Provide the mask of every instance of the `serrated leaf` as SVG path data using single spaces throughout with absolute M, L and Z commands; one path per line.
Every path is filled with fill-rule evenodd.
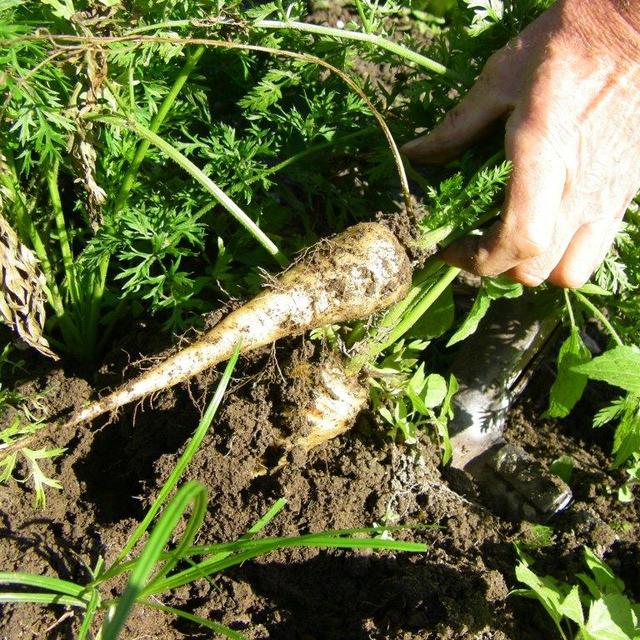
M 549 405 L 545 416 L 560 418 L 567 416 L 581 397 L 588 381 L 587 375 L 575 371 L 573 367 L 583 364 L 591 360 L 591 354 L 582 339 L 577 327 L 572 327 L 570 335 L 562 345 L 559 351 L 557 363 L 557 376 L 550 390 Z
M 561 603 L 560 608 L 560 612 L 565 616 L 581 626 L 584 624 L 584 614 L 580 598 L 580 591 L 578 586 L 575 585 Z
M 54 15 L 61 18 L 68 20 L 76 13 L 75 9 L 71 0 L 42 0 L 42 3 L 51 6 L 53 10 Z
M 621 594 L 624 590 L 624 583 L 616 576 L 608 565 L 602 560 L 589 548 L 585 546 L 584 551 L 584 556 L 585 562 L 591 571 L 594 577 L 599 590 L 603 593 L 616 593 Z
M 615 453 L 614 466 L 619 466 L 635 453 L 640 451 L 640 418 L 637 407 L 626 407 L 626 408 L 621 420 L 617 427 L 614 435 L 613 452 Z
M 599 599 L 593 601 L 590 607 L 588 619 L 584 629 L 593 640 L 629 640 L 637 637 L 637 629 L 634 623 L 632 606 L 628 598 L 620 594 L 608 594 Z
M 591 379 L 603 381 L 636 394 L 640 394 L 640 352 L 630 346 L 617 346 L 592 360 L 588 363 L 572 367 L 574 372 L 587 375 Z

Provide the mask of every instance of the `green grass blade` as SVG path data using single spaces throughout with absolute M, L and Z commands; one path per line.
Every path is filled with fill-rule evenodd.
M 86 609 L 84 617 L 76 640 L 88 640 L 91 626 L 100 601 L 100 597 L 99 593 L 96 589 L 92 589 L 90 599 Z
M 46 605 L 55 605 L 70 606 L 84 608 L 88 605 L 86 602 L 77 598 L 61 594 L 47 593 L 13 592 L 0 592 L 0 603 L 26 603 Z
M 219 623 L 201 617 L 176 608 L 145 600 L 144 605 L 180 617 L 209 629 L 225 637 L 234 640 L 246 640 L 247 637 Z
M 191 503 L 195 503 L 190 518 L 190 522 L 201 515 L 206 508 L 206 488 L 198 482 L 190 481 L 180 488 L 173 499 L 169 503 L 151 534 L 147 543 L 133 569 L 124 591 L 118 599 L 113 616 L 103 624 L 102 635 L 102 640 L 116 640 L 122 627 L 134 604 L 141 594 L 162 553 L 164 547 L 172 536 L 176 526 Z
M 206 577 L 238 564 L 273 551 L 288 548 L 303 547 L 344 548 L 352 549 L 359 548 L 402 551 L 407 552 L 425 552 L 428 548 L 424 544 L 376 538 L 343 538 L 338 536 L 323 534 L 313 534 L 292 538 L 275 538 L 256 541 L 239 541 L 234 544 L 239 545 L 240 550 L 235 553 L 225 553 L 220 560 L 220 553 L 154 584 L 144 591 L 144 596 L 161 593 L 190 583 L 200 578 Z
M 259 533 L 266 525 L 270 523 L 273 519 L 286 505 L 286 499 L 280 497 L 272 506 L 247 532 L 241 539 L 247 539 Z
M 241 346 L 239 342 L 234 352 L 226 366 L 221 379 L 217 386 L 213 397 L 206 409 L 192 437 L 169 477 L 160 491 L 156 499 L 145 516 L 118 555 L 111 568 L 116 569 L 122 561 L 144 534 L 167 498 L 175 488 L 180 478 L 201 444 L 220 406 L 239 356 Z M 111 570 L 102 576 L 104 580 L 114 574 Z
M 286 500 L 283 498 L 279 498 L 274 504 L 244 535 L 239 538 L 238 542 L 250 540 L 258 533 L 283 509 L 286 504 Z M 213 558 L 219 560 L 225 557 L 231 553 L 231 551 L 226 552 L 220 552 Z
M 41 589 L 67 595 L 79 597 L 84 593 L 85 588 L 74 583 L 57 578 L 18 572 L 0 572 L 0 584 L 10 584 L 41 588 Z
M 166 576 L 175 566 L 183 556 L 185 550 L 189 548 L 196 536 L 205 518 L 207 508 L 206 489 L 194 501 L 193 509 L 186 527 L 178 545 L 164 564 L 151 581 L 150 585 Z

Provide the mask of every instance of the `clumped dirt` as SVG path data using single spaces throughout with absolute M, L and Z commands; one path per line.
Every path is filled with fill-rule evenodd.
M 201 481 L 209 490 L 209 512 L 198 542 L 226 541 L 238 537 L 281 496 L 288 505 L 269 526 L 264 535 L 292 535 L 319 530 L 365 526 L 383 522 L 434 527 L 403 532 L 401 537 L 428 543 L 426 554 L 381 553 L 298 549 L 275 553 L 230 570 L 211 583 L 202 581 L 166 596 L 163 601 L 226 624 L 252 638 L 395 638 L 412 639 L 487 638 L 522 640 L 553 637 L 553 630 L 540 607 L 507 594 L 515 586 L 513 542 L 532 543 L 535 531 L 529 522 L 506 522 L 451 489 L 440 468 L 437 447 L 425 433 L 415 447 L 391 442 L 371 415 L 362 415 L 353 431 L 307 454 L 290 455 L 285 466 L 276 470 L 282 454 L 279 443 L 291 434 L 284 408 L 291 405 L 290 391 L 282 383 L 281 374 L 310 356 L 317 347 L 297 338 L 273 350 L 266 349 L 241 363 L 218 418 L 184 477 Z M 28 487 L 14 483 L 0 488 L 0 571 L 25 571 L 83 582 L 100 555 L 112 560 L 168 476 L 198 420 L 208 390 L 214 386 L 216 373 L 155 397 L 153 406 L 126 409 L 116 420 L 75 430 L 48 430 L 33 446 L 68 447 L 65 455 L 46 469 L 64 485 L 64 492 L 49 491 L 46 511 L 34 511 Z M 540 419 L 552 370 L 543 366 L 512 414 L 508 435 L 546 464 L 563 454 L 572 456 L 575 467 L 571 483 L 576 499 L 570 509 L 554 521 L 551 545 L 532 550 L 538 570 L 571 579 L 580 568 L 581 545 L 588 544 L 609 561 L 638 599 L 638 516 L 634 505 L 620 505 L 612 494 L 622 475 L 608 471 L 610 434 L 594 432 L 589 425 L 596 388 L 573 417 L 562 423 Z M 43 609 L 30 606 L 4 606 L 0 620 L 0 638 L 74 638 L 78 620 L 61 608 Z M 53 414 L 86 401 L 92 393 L 88 382 L 52 367 L 18 387 L 26 394 L 46 390 L 40 401 Z M 123 638 L 175 639 L 209 637 L 204 631 L 151 610 L 135 610 Z M 119 355 L 102 372 L 112 378 L 122 365 Z M 114 595 L 124 585 L 112 584 Z

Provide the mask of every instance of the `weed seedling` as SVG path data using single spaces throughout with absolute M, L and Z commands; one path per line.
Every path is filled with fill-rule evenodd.
M 521 582 L 529 588 L 515 590 L 510 594 L 535 599 L 540 603 L 553 621 L 560 637 L 564 640 L 631 640 L 639 637 L 640 604 L 630 599 L 625 593 L 625 586 L 621 580 L 617 578 L 610 568 L 589 549 L 584 547 L 584 561 L 589 573 L 577 573 L 580 583 L 571 585 L 560 581 L 550 576 L 539 577 L 531 568 L 531 560 L 523 552 L 519 550 L 519 561 L 516 567 L 516 577 Z

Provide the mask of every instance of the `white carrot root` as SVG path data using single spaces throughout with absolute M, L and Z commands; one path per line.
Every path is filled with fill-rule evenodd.
M 242 342 L 242 353 L 271 343 L 283 337 L 298 335 L 320 326 L 368 317 L 401 299 L 408 291 L 411 284 L 411 268 L 406 253 L 394 235 L 385 226 L 375 223 L 360 223 L 329 240 L 322 242 L 278 278 L 272 286 L 226 317 L 196 342 L 75 414 L 68 423 L 73 425 L 92 420 L 101 415 L 181 382 L 229 358 L 238 342 Z
M 297 407 L 293 413 L 295 422 L 293 426 L 296 437 L 292 442 L 292 446 L 297 446 L 307 451 L 349 430 L 359 414 L 366 406 L 368 399 L 368 389 L 358 381 L 357 376 L 347 376 L 343 362 L 338 360 L 329 359 L 320 363 L 314 373 L 314 384 L 309 389 L 309 401 Z

